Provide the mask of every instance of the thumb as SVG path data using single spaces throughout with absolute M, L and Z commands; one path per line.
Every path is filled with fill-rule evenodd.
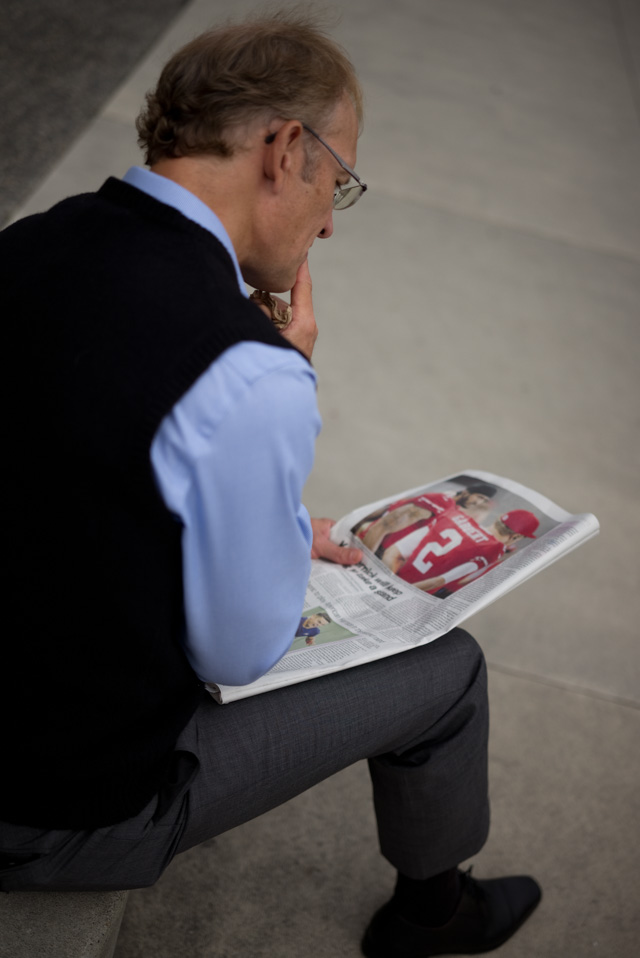
M 311 557 L 325 559 L 334 563 L 344 565 L 352 565 L 362 560 L 363 554 L 360 549 L 340 546 L 327 538 L 316 545 L 315 554 Z

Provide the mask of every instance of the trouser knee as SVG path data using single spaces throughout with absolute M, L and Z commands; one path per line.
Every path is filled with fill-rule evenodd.
M 416 650 L 420 665 L 429 681 L 430 694 L 439 689 L 443 696 L 449 696 L 455 701 L 468 690 L 473 693 L 473 697 L 480 701 L 486 697 L 487 691 L 486 665 L 483 651 L 473 636 L 463 629 L 456 628 L 433 642 Z
M 471 682 L 478 681 L 486 686 L 486 664 L 483 650 L 473 636 L 464 629 L 456 628 L 442 638 L 451 645 L 454 652 L 452 657 L 451 668 L 456 670 L 462 682 L 466 678 Z

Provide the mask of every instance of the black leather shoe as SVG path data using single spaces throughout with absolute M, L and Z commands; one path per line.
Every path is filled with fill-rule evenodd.
M 541 899 L 541 890 L 533 879 L 525 876 L 479 881 L 471 878 L 470 871 L 461 875 L 462 893 L 456 912 L 447 923 L 438 927 L 423 927 L 405 919 L 398 914 L 394 900 L 390 901 L 375 914 L 363 938 L 362 951 L 367 958 L 431 958 L 435 956 L 453 954 L 463 955 L 483 953 L 497 948 L 513 935 L 533 911 Z

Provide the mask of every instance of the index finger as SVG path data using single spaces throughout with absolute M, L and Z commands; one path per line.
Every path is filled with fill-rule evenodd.
M 294 285 L 291 290 L 291 305 L 293 309 L 300 308 L 310 308 L 312 305 L 312 281 L 308 264 L 308 258 L 305 259 L 298 269 Z

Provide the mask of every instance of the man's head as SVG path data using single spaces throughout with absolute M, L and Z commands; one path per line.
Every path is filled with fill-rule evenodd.
M 278 293 L 291 289 L 315 239 L 333 234 L 333 208 L 340 208 L 335 190 L 346 186 L 351 179 L 349 169 L 355 166 L 357 140 L 362 120 L 362 95 L 353 67 L 343 52 L 310 17 L 285 13 L 215 29 L 194 40 L 171 58 L 137 123 L 140 144 L 153 171 L 173 179 L 202 199 L 220 217 L 235 247 L 245 281 L 256 288 Z
M 273 16 L 220 27 L 198 36 L 175 54 L 165 66 L 155 90 L 147 95 L 147 106 L 137 120 L 140 145 L 146 150 L 145 162 L 152 167 L 162 159 L 201 154 L 229 157 L 243 147 L 246 131 L 258 122 L 268 126 L 275 118 L 298 119 L 322 134 L 336 106 L 346 93 L 354 109 L 359 125 L 362 121 L 362 92 L 353 67 L 342 49 L 324 33 L 316 21 L 306 16 L 281 13 Z M 309 136 L 309 176 L 314 159 L 323 147 Z
M 487 483 L 472 483 L 464 489 L 459 491 L 454 497 L 458 507 L 462 509 L 474 518 L 479 519 L 484 518 L 488 512 L 490 507 L 492 498 L 497 491 L 496 487 Z
M 524 537 L 533 539 L 540 523 L 533 513 L 527 510 L 516 509 L 502 515 L 493 525 L 491 530 L 495 537 L 508 546 L 512 545 L 517 541 Z
M 319 612 L 307 617 L 304 621 L 304 626 L 307 628 L 320 628 L 331 623 L 331 619 L 326 612 Z

